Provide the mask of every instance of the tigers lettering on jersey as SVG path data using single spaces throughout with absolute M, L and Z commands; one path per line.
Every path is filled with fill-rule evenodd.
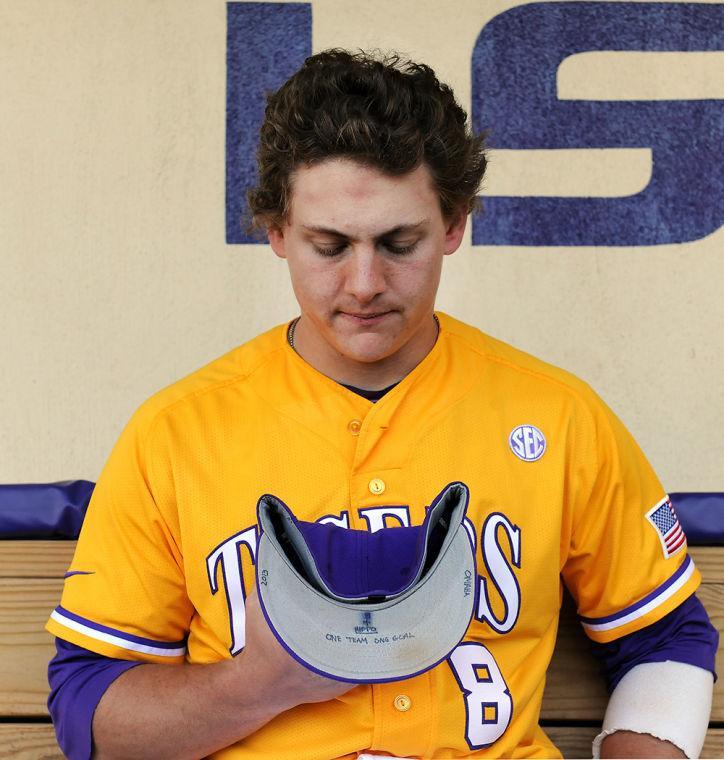
M 521 605 L 521 590 L 512 567 L 521 570 L 521 529 L 516 526 L 502 513 L 493 513 L 486 520 L 482 530 L 482 557 L 487 573 L 479 578 L 479 589 L 477 619 L 485 622 L 495 631 L 501 634 L 510 632 L 517 622 Z M 490 584 L 494 587 L 504 605 L 504 612 L 501 619 L 497 618 L 492 610 L 489 592 Z M 499 541 L 500 532 L 506 537 L 509 545 L 510 561 Z
M 344 528 L 349 528 L 349 515 L 348 511 L 343 511 L 338 515 L 326 515 L 318 519 L 318 522 L 325 524 L 332 524 Z
M 520 609 L 520 588 L 510 567 L 521 568 L 520 540 L 520 529 L 515 526 L 501 513 L 496 513 L 487 519 L 482 531 L 483 558 L 487 572 L 485 576 L 478 576 L 477 581 L 480 596 L 476 618 L 487 623 L 498 633 L 504 633 L 513 629 Z M 253 525 L 242 530 L 224 541 L 210 552 L 206 560 L 209 585 L 212 595 L 217 594 L 223 585 L 228 609 L 231 635 L 230 653 L 235 656 L 243 649 L 245 640 L 244 632 L 246 588 L 250 585 L 244 575 L 240 552 L 246 551 L 255 566 L 258 537 L 258 525 Z M 391 516 L 403 527 L 411 526 L 408 506 L 380 506 L 357 510 L 371 533 L 391 525 L 386 522 Z M 492 612 L 487 591 L 490 583 L 502 600 L 505 610 L 503 620 L 497 620 Z M 332 523 L 348 529 L 348 511 L 342 511 L 339 518 L 328 515 L 318 519 L 320 523 Z M 500 527 L 508 538 L 512 555 L 510 562 L 500 545 L 497 534 Z M 465 526 L 469 533 L 476 530 L 467 517 Z
M 374 533 L 381 529 L 394 526 L 396 524 L 402 527 L 410 527 L 410 520 L 409 507 L 405 506 L 390 506 L 388 507 L 373 507 L 359 510 L 360 517 L 366 522 L 369 532 Z
M 258 543 L 258 529 L 255 525 L 241 531 L 223 542 L 212 551 L 207 558 L 206 565 L 211 593 L 215 594 L 220 590 L 219 577 L 220 572 L 227 602 L 231 632 L 231 645 L 228 650 L 233 655 L 241 651 L 245 644 L 245 604 L 246 594 L 240 552 L 242 545 L 249 552 L 253 563 L 255 563 Z

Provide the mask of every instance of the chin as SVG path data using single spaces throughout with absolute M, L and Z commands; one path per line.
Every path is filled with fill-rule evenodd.
M 383 361 L 396 352 L 395 348 L 390 341 L 372 338 L 367 340 L 345 341 L 339 343 L 338 348 L 339 352 L 348 359 L 361 363 L 370 364 Z

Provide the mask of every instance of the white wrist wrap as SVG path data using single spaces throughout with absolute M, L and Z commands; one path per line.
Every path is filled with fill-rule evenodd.
M 600 745 L 605 737 L 618 731 L 628 731 L 649 734 L 659 739 L 669 741 L 681 749 L 688 758 L 699 758 L 705 738 L 712 704 L 713 676 L 709 671 L 684 663 L 668 661 L 638 664 L 623 676 L 610 697 L 601 732 L 593 741 L 593 758 L 600 758 Z

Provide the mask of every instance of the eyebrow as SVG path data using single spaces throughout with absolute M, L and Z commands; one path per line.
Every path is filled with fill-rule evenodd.
M 385 231 L 376 236 L 376 239 L 382 239 L 405 233 L 415 232 L 426 224 L 428 220 L 424 219 L 418 222 L 400 225 Z M 338 238 L 349 239 L 348 235 L 338 230 L 322 226 L 310 225 L 302 225 L 302 229 L 312 233 L 324 234 Z

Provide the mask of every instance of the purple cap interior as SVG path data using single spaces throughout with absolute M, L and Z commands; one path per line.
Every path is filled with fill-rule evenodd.
M 353 530 L 330 524 L 311 523 L 297 520 L 296 523 L 315 560 L 320 576 L 331 591 L 338 596 L 347 598 L 382 597 L 399 593 L 412 584 L 425 557 L 425 526 L 386 528 L 373 533 L 360 530 Z

